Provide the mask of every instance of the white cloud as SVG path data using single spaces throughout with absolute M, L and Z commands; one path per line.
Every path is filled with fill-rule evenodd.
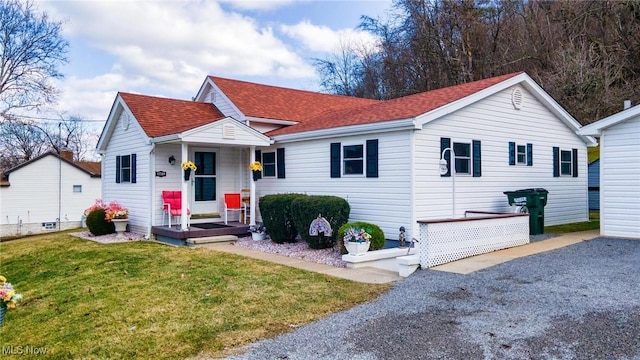
M 97 107 L 102 106 L 102 117 L 106 117 L 116 91 L 162 92 L 168 96 L 187 98 L 194 95 L 207 74 L 232 77 L 253 76 L 277 76 L 304 78 L 315 77 L 313 68 L 276 36 L 271 27 L 262 27 L 253 19 L 236 12 L 226 12 L 215 2 L 170 1 L 166 2 L 132 1 L 117 2 L 105 1 L 43 2 L 40 7 L 55 19 L 68 19 L 63 29 L 72 46 L 76 42 L 97 50 L 114 61 L 108 73 L 81 78 L 70 76 L 60 85 L 63 91 L 58 107 L 72 113 L 89 113 L 91 117 L 97 116 Z M 278 7 L 286 2 L 276 1 Z M 242 1 L 233 5 L 246 4 Z
M 290 4 L 294 2 L 293 0 L 222 0 L 219 2 L 229 4 L 232 8 L 240 10 L 270 10 L 286 5 Z
M 308 49 L 312 51 L 335 53 L 339 50 L 341 46 L 350 44 L 359 46 L 363 46 L 367 49 L 372 49 L 376 43 L 376 38 L 371 34 L 364 31 L 349 29 L 334 30 L 326 26 L 315 25 L 306 20 L 294 25 L 281 25 L 280 28 L 283 33 L 290 37 L 299 41 Z

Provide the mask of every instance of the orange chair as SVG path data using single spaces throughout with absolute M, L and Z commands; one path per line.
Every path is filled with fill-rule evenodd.
M 168 214 L 168 224 L 171 228 L 171 216 L 182 216 L 182 198 L 181 191 L 162 191 L 163 207 L 163 217 L 162 224 L 164 224 L 164 218 L 165 214 Z M 191 225 L 190 224 L 190 219 L 191 213 L 189 209 L 187 209 L 187 226 Z
M 237 211 L 246 213 L 246 204 L 241 201 L 241 193 L 228 193 L 224 195 L 224 204 L 225 220 L 225 224 L 228 224 L 228 211 Z M 245 223 L 247 222 L 246 215 L 245 217 Z

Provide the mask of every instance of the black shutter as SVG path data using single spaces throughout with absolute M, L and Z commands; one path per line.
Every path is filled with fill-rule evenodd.
M 255 161 L 259 161 L 262 164 L 261 150 L 255 150 Z M 254 172 L 253 178 L 256 180 L 262 178 L 262 173 L 261 171 L 259 172 Z
M 136 163 L 136 154 L 131 154 L 131 183 L 136 183 L 136 168 L 137 170 Z
M 532 145 L 533 144 L 529 143 L 527 145 L 527 166 L 532 166 L 533 164 L 533 159 L 532 161 L 533 156 Z
M 440 176 L 444 177 L 448 177 L 451 176 L 451 163 L 450 159 L 451 155 L 451 151 L 448 151 L 444 154 L 444 158 L 447 162 L 447 173 L 443 175 Z M 451 142 L 450 138 L 441 138 L 441 143 L 440 154 L 442 154 L 442 151 L 447 148 L 450 148 L 451 144 Z
M 378 178 L 378 139 L 371 140 L 366 140 L 366 177 L 371 178 Z
M 515 142 L 509 142 L 509 154 L 508 152 L 509 160 L 509 165 L 515 165 L 516 163 L 516 146 Z
M 578 149 L 572 149 L 572 165 L 573 169 L 572 176 L 574 177 L 578 177 Z
M 116 183 L 120 183 L 121 181 L 121 156 L 116 156 L 116 177 L 115 181 Z
M 283 148 L 278 148 L 276 151 L 277 157 L 276 161 L 277 165 L 277 178 L 285 178 L 285 149 Z
M 472 142 L 473 154 L 472 152 L 473 166 L 473 177 L 481 177 L 481 141 L 477 140 L 473 140 Z
M 341 143 L 330 143 L 330 174 L 331 178 L 339 178 L 341 174 L 341 168 L 340 164 L 341 156 L 340 154 L 341 150 Z
M 553 147 L 553 177 L 559 177 L 560 175 L 560 161 L 559 156 L 560 158 L 560 152 L 559 147 Z

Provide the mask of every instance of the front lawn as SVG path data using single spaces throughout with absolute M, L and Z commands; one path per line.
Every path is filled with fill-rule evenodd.
M 150 242 L 134 242 L 114 244 L 99 244 L 62 234 L 52 234 L 0 243 L 0 271 L 24 298 L 17 308 L 8 310 L 0 335 L 3 350 L 47 352 L 43 358 L 154 358 L 220 357 L 236 351 L 238 347 L 259 339 L 277 335 L 330 314 L 376 298 L 391 286 L 358 283 L 271 263 L 203 249 L 197 250 L 170 247 Z
M 577 232 L 591 230 L 599 229 L 600 225 L 599 211 L 590 211 L 590 221 L 586 222 L 574 223 L 559 225 L 545 227 L 544 230 L 545 233 L 564 233 Z

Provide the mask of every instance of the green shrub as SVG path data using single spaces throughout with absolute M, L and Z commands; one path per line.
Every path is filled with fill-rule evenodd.
M 299 231 L 296 226 L 291 213 L 291 205 L 294 200 L 298 198 L 308 196 L 303 194 L 289 193 L 291 194 L 279 194 L 265 195 L 259 199 L 259 205 L 263 223 L 267 230 L 267 232 L 272 240 L 277 243 L 295 242 Z
M 317 249 L 329 248 L 334 246 L 338 228 L 348 221 L 350 211 L 350 207 L 348 202 L 342 198 L 335 196 L 320 196 L 316 195 L 297 198 L 291 203 L 291 211 L 294 223 L 299 230 L 301 237 L 308 243 L 310 248 Z M 331 226 L 333 233 L 330 237 L 325 236 L 321 233 L 318 237 L 309 235 L 309 227 L 312 221 L 317 218 L 319 214 L 327 220 Z
M 87 216 L 86 220 L 86 224 L 92 234 L 96 236 L 110 234 L 115 232 L 115 227 L 113 223 L 109 222 L 105 219 L 106 215 L 105 210 L 101 208 L 91 211 Z
M 357 230 L 364 229 L 367 233 L 371 235 L 370 244 L 369 250 L 378 250 L 383 248 L 385 244 L 385 237 L 384 233 L 380 227 L 374 224 L 369 223 L 360 221 L 356 221 L 354 222 L 350 222 L 345 224 L 340 227 L 337 234 L 338 236 L 338 242 L 340 245 L 342 254 L 347 253 L 346 249 L 344 248 L 343 239 L 345 233 L 348 229 L 352 227 Z

